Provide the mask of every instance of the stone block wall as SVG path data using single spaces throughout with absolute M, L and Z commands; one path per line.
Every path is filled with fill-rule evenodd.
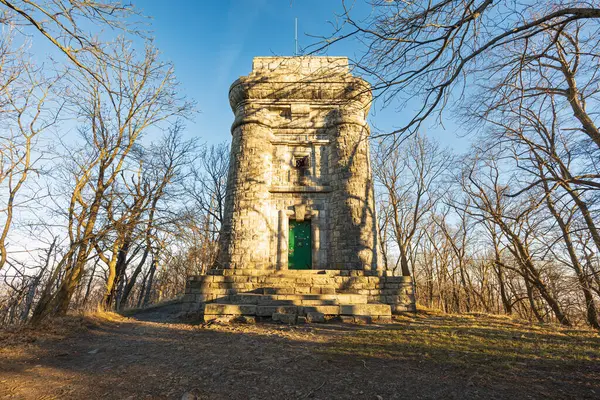
M 249 118 L 234 128 L 231 150 L 226 199 L 224 210 L 225 218 L 223 222 L 218 263 L 225 266 L 235 267 L 245 265 L 251 265 L 255 268 L 262 269 L 267 268 L 269 263 L 269 248 L 271 232 L 278 227 L 273 226 L 270 218 L 269 193 L 268 189 L 271 183 L 271 160 L 270 129 L 262 124 L 256 119 Z
M 258 269 L 287 270 L 287 245 L 290 220 L 311 220 L 313 269 L 376 270 L 378 259 L 376 225 L 368 139 L 369 129 L 366 120 L 371 100 L 370 86 L 364 81 L 350 74 L 347 59 L 343 57 L 256 57 L 250 74 L 237 80 L 230 89 L 230 103 L 235 115 L 232 131 L 231 160 L 217 266 L 224 269 Z M 306 157 L 308 164 L 301 172 L 294 166 L 297 159 Z
M 244 301 L 244 293 L 262 293 L 277 301 L 286 300 L 292 301 L 299 296 L 314 295 L 314 300 L 321 304 L 330 300 L 337 304 L 376 303 L 389 304 L 395 314 L 415 310 L 412 284 L 410 277 L 389 276 L 379 271 L 372 273 L 357 271 L 332 270 L 312 271 L 277 272 L 243 269 L 234 270 L 212 270 L 207 275 L 192 277 L 187 282 L 184 298 L 184 311 L 191 312 L 198 311 L 204 304 L 213 302 L 238 304 Z
M 333 135 L 332 154 L 330 160 L 331 181 L 333 186 L 332 205 L 332 240 L 335 245 L 331 247 L 331 253 L 330 257 L 334 268 L 339 269 L 345 268 L 371 270 L 377 268 L 377 233 L 375 213 L 373 185 L 371 171 L 368 139 L 369 130 L 365 120 L 355 111 L 345 109 L 338 112 L 334 117 L 337 134 Z

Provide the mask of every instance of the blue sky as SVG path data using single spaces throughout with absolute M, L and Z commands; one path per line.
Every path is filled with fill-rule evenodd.
M 230 127 L 233 117 L 227 98 L 230 84 L 237 78 L 250 72 L 253 56 L 294 55 L 294 18 L 298 18 L 299 43 L 302 48 L 317 40 L 307 35 L 326 35 L 332 31 L 331 22 L 341 10 L 341 0 L 222 0 L 218 1 L 190 0 L 145 0 L 134 4 L 146 15 L 152 18 L 151 23 L 156 45 L 163 54 L 164 59 L 174 63 L 177 76 L 186 95 L 197 101 L 200 113 L 188 125 L 189 134 L 198 136 L 209 143 L 216 143 L 230 139 Z M 391 130 L 408 117 L 409 110 L 400 113 L 394 106 L 383 109 L 376 103 L 371 110 L 371 122 L 380 129 Z M 467 140 L 456 137 L 459 129 L 450 121 L 445 121 L 445 130 L 432 124 L 426 128 L 427 134 L 436 138 L 444 145 L 459 151 L 465 150 Z M 351 56 L 361 51 L 357 42 L 347 41 L 339 44 L 329 50 L 328 55 Z M 357 12 L 365 15 L 370 12 L 369 6 L 357 0 Z

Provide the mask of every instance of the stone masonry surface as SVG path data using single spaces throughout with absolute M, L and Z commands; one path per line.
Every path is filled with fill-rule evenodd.
M 365 81 L 350 74 L 347 59 L 343 57 L 257 57 L 251 73 L 233 83 L 229 96 L 235 118 L 232 128 L 232 141 L 226 201 L 218 261 L 220 268 L 244 268 L 286 270 L 288 265 L 289 220 L 310 220 L 312 233 L 312 268 L 372 270 L 377 268 L 376 224 L 368 140 L 369 130 L 366 119 L 371 99 L 370 87 Z M 297 167 L 299 159 L 305 160 L 301 171 Z
M 368 143 L 369 127 L 366 120 L 371 101 L 371 87 L 363 80 L 351 74 L 346 57 L 256 57 L 250 74 L 235 81 L 230 88 L 229 97 L 234 116 L 229 171 L 217 262 L 207 275 L 189 278 L 186 289 L 184 309 L 215 318 L 225 316 L 270 316 L 282 322 L 301 321 L 321 321 L 328 315 L 351 316 L 373 319 L 388 318 L 390 313 L 414 310 L 414 299 L 410 277 L 393 277 L 378 266 L 378 249 L 373 186 Z M 304 264 L 309 270 L 292 270 L 290 234 L 292 223 L 309 223 L 310 261 Z

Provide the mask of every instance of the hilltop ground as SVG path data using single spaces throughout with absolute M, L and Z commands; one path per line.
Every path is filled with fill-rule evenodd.
M 477 398 L 600 398 L 600 337 L 593 332 L 527 324 L 506 318 L 476 315 L 452 316 L 428 313 L 400 317 L 389 325 L 352 325 L 328 323 L 320 325 L 286 326 L 270 324 L 205 326 L 170 322 L 170 313 L 177 311 L 175 304 L 161 310 L 137 314 L 127 318 L 114 315 L 69 318 L 55 321 L 42 330 L 0 331 L 0 398 L 17 399 L 369 399 L 440 398 L 450 399 Z

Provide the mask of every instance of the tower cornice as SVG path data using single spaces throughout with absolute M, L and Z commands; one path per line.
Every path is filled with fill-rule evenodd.
M 276 104 L 294 101 L 303 101 L 307 102 L 322 101 L 341 103 L 355 103 L 367 113 L 370 107 L 372 96 L 370 84 L 364 80 L 349 73 L 347 57 L 258 57 L 254 59 L 253 70 L 249 75 L 241 77 L 232 84 L 229 91 L 229 99 L 232 110 L 235 112 L 242 102 L 259 100 L 272 102 Z

